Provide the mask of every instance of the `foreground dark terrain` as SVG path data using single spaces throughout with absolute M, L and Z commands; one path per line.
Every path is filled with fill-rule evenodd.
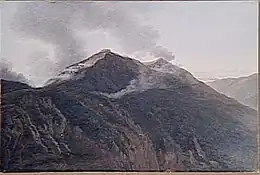
M 257 130 L 256 126 L 257 116 L 256 111 L 237 102 L 217 92 L 205 84 L 197 80 L 188 72 L 160 59 L 156 62 L 142 64 L 134 59 L 123 57 L 109 51 L 105 50 L 79 63 L 68 67 L 56 77 L 47 82 L 43 88 L 33 88 L 23 83 L 2 80 L 2 122 L 1 153 L 4 169 L 9 171 L 20 170 L 80 170 L 151 171 L 254 171 L 257 167 Z

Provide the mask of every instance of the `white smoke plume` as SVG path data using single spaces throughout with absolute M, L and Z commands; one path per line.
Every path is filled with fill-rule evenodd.
M 11 81 L 15 81 L 25 83 L 30 83 L 28 79 L 26 79 L 22 73 L 18 73 L 12 70 L 12 64 L 5 59 L 1 59 L 0 62 L 0 79 L 8 80 Z
M 132 54 L 138 52 L 143 52 L 144 54 L 148 54 L 154 57 L 162 57 L 168 60 L 173 60 L 174 58 L 173 53 L 158 44 L 158 41 L 160 37 L 157 31 L 150 26 L 144 25 L 133 15 L 141 11 L 135 10 L 135 6 L 139 5 L 126 6 L 122 5 L 118 2 L 68 2 L 61 1 L 54 3 L 36 1 L 34 2 L 27 2 L 19 3 L 17 11 L 11 27 L 16 32 L 21 34 L 26 37 L 40 40 L 49 44 L 52 44 L 55 48 L 55 58 L 57 63 L 55 66 L 55 71 L 59 71 L 70 64 L 74 63 L 85 58 L 87 54 L 84 48 L 82 41 L 75 36 L 75 31 L 80 30 L 92 31 L 99 30 L 103 30 L 109 33 L 116 38 L 127 54 Z M 91 43 L 91 41 L 87 41 L 87 43 Z M 45 65 L 48 66 L 54 66 L 54 65 Z

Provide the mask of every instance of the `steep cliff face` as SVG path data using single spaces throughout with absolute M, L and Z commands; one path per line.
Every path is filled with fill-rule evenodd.
M 107 100 L 91 94 L 85 94 L 90 97 L 83 100 L 71 97 L 71 94 L 67 95 L 61 92 L 56 92 L 41 90 L 31 90 L 29 91 L 17 91 L 15 95 L 7 94 L 3 94 L 3 116 L 11 116 L 4 118 L 3 139 L 3 149 L 5 168 L 10 169 L 18 169 L 22 170 L 26 169 L 45 170 L 43 169 L 70 170 L 111 170 L 132 169 L 133 166 L 140 168 L 148 169 L 151 163 L 151 168 L 157 169 L 156 165 L 156 160 L 151 153 L 153 152 L 149 138 L 139 138 L 142 132 L 141 128 L 137 128 L 125 115 L 122 110 L 117 108 Z M 149 160 L 139 159 L 138 156 L 143 156 L 144 154 L 151 158 Z M 14 105 L 6 105 L 8 104 L 16 104 Z
M 66 78 L 58 76 L 48 82 L 46 87 L 36 89 L 20 83 L 2 80 L 2 110 L 3 122 L 1 142 L 1 153 L 3 160 L 3 169 L 8 170 L 83 170 L 148 171 L 217 171 L 252 170 L 256 169 L 257 151 L 256 132 L 256 111 L 240 104 L 234 100 L 218 93 L 205 84 L 198 81 L 191 75 L 183 74 L 179 76 L 173 72 L 160 71 L 130 58 L 126 58 L 109 51 L 102 51 L 102 58 L 97 59 L 97 54 L 86 60 L 68 67 L 74 67 L 73 72 L 67 72 Z

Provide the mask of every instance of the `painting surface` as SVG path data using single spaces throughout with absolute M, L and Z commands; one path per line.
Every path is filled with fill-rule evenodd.
M 258 167 L 257 71 L 257 2 L 102 2 L 60 1 L 54 2 L 38 1 L 36 2 L 1 2 L 1 58 L 0 62 L 1 96 L 1 168 L 5 171 L 82 171 L 145 172 L 149 171 L 162 172 L 220 172 L 257 171 Z

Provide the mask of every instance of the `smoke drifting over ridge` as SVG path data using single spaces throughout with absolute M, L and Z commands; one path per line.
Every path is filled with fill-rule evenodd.
M 18 81 L 24 83 L 29 83 L 29 80 L 24 77 L 22 73 L 16 73 L 16 72 L 12 70 L 12 64 L 6 60 L 5 59 L 1 59 L 0 62 L 0 79 L 8 80 L 13 81 Z
M 161 46 L 157 45 L 157 42 L 160 36 L 156 30 L 149 26 L 141 25 L 138 20 L 134 18 L 134 15 L 131 15 L 131 8 L 127 10 L 126 6 L 121 6 L 116 3 L 104 2 L 56 2 L 55 4 L 43 2 L 28 2 L 26 3 L 20 3 L 16 17 L 13 24 L 14 28 L 26 33 L 30 37 L 38 38 L 50 43 L 56 45 L 58 49 L 64 53 L 58 53 L 75 57 L 84 55 L 82 49 L 81 44 L 74 35 L 73 30 L 79 28 L 91 30 L 95 30 L 102 29 L 109 32 L 118 39 L 119 43 L 123 44 L 125 50 L 130 53 L 143 51 L 149 53 L 153 56 L 158 57 L 165 57 L 169 60 L 172 59 L 173 54 Z
M 173 53 L 164 48 L 157 43 L 160 37 L 159 33 L 154 29 L 150 26 L 146 25 L 142 25 L 134 15 L 135 11 L 134 10 L 135 6 L 121 6 L 116 3 L 105 2 L 92 4 L 92 7 L 87 11 L 83 10 L 82 18 L 87 17 L 84 21 L 85 26 L 93 30 L 103 29 L 113 35 L 123 47 L 124 51 L 130 54 L 138 52 L 140 53 L 149 54 L 154 57 L 163 57 L 169 61 L 174 59 Z
M 83 57 L 84 57 L 82 46 L 79 39 L 78 41 L 73 35 L 72 27 L 70 26 L 74 9 L 69 7 L 68 3 L 58 3 L 57 6 L 46 2 L 27 2 L 25 3 L 19 3 L 18 8 L 13 21 L 12 22 L 12 29 L 13 29 L 21 34 L 25 34 L 25 37 L 33 38 L 34 39 L 38 39 L 49 44 L 52 44 L 55 48 L 55 56 L 57 63 L 56 65 L 51 65 L 57 69 L 61 69 L 71 63 L 77 61 Z
M 148 54 L 155 58 L 162 57 L 170 61 L 174 59 L 173 53 L 158 44 L 158 41 L 160 37 L 158 32 L 150 26 L 141 24 L 133 14 L 140 12 L 134 8 L 138 5 L 125 6 L 117 2 L 62 2 L 50 3 L 37 1 L 39 2 L 29 2 L 19 3 L 18 8 L 11 26 L 12 29 L 26 38 L 30 38 L 37 39 L 54 46 L 55 50 L 55 65 L 44 65 L 52 67 L 56 73 L 68 65 L 85 58 L 88 54 L 86 51 L 81 38 L 77 38 L 76 33 L 77 30 L 93 31 L 102 30 L 110 34 L 115 37 L 120 45 L 127 54 L 140 53 L 144 55 Z M 91 40 L 86 43 L 96 42 Z

